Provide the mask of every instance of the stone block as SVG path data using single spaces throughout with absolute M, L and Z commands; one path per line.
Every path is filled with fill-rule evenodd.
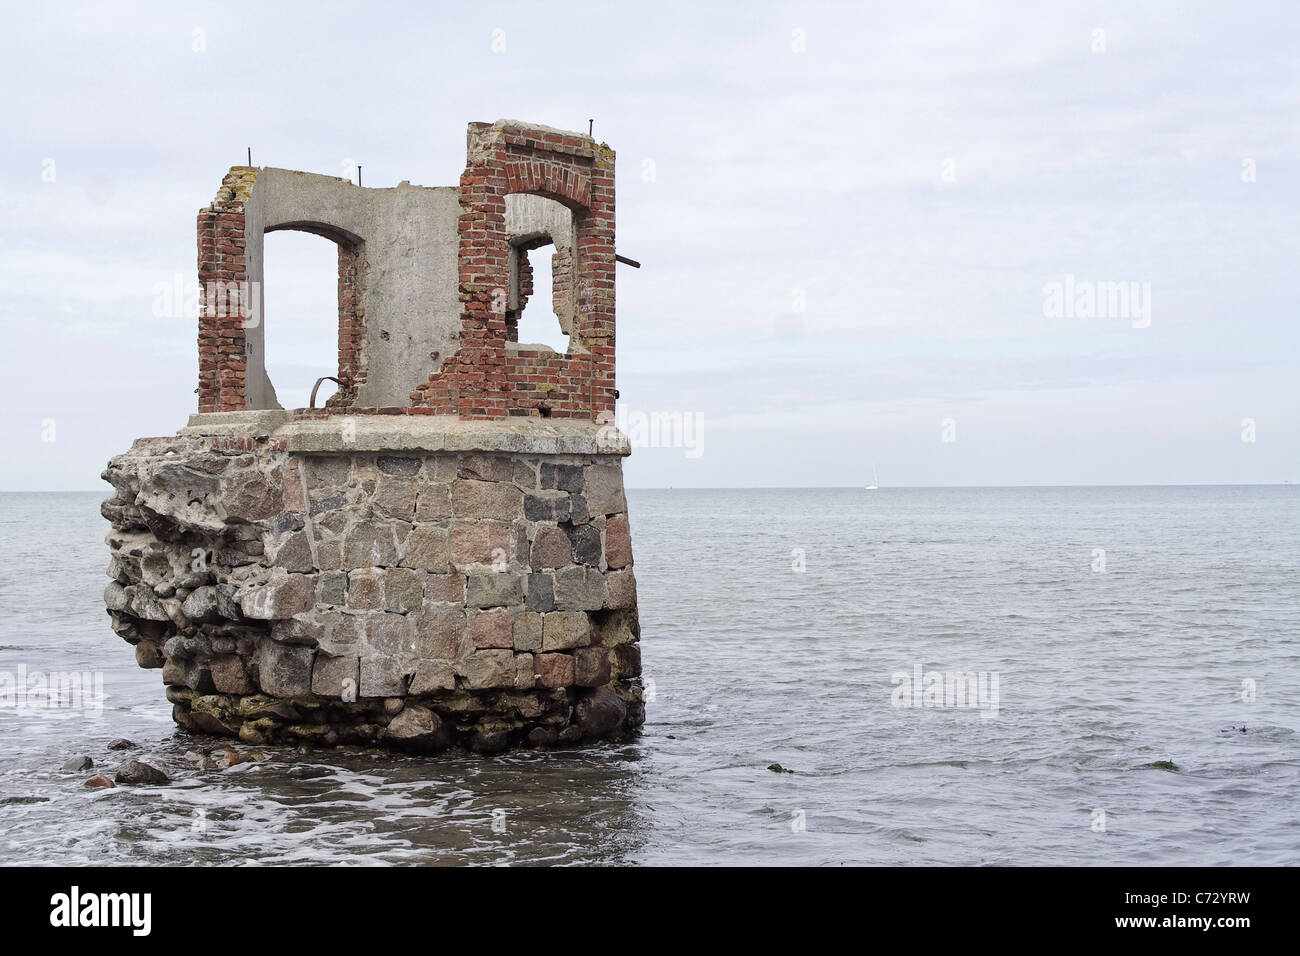
M 455 455 L 438 455 L 429 459 L 425 476 L 436 482 L 447 483 L 455 479 L 458 475 L 459 461 Z
M 384 608 L 383 592 L 384 570 L 371 568 L 359 568 L 348 572 L 348 589 L 346 603 L 349 608 L 361 610 L 375 610 Z
M 606 606 L 607 592 L 603 574 L 599 570 L 583 566 L 575 566 L 556 572 L 554 576 L 555 607 L 560 610 L 575 611 L 579 610 L 590 611 L 600 610 Z
M 345 604 L 348 584 L 348 577 L 346 572 L 336 570 L 323 572 L 318 576 L 317 589 L 317 600 L 318 604 L 340 606 Z
M 634 643 L 619 644 L 611 649 L 612 661 L 611 678 L 621 680 L 637 677 L 641 674 L 641 654 L 639 645 Z
M 533 494 L 524 496 L 524 517 L 530 521 L 556 521 L 555 510 L 556 498 L 544 497 Z
M 535 570 L 551 570 L 565 567 L 572 562 L 572 544 L 568 535 L 558 527 L 544 524 L 538 526 L 531 547 L 531 567 Z
M 406 568 L 388 568 L 383 577 L 384 606 L 387 611 L 405 613 L 421 608 L 423 598 L 422 577 L 424 573 Z
M 385 612 L 371 614 L 368 619 L 364 646 L 367 653 L 393 657 L 401 660 L 417 658 L 418 647 L 416 622 L 412 618 L 402 614 Z
M 453 661 L 464 655 L 472 645 L 468 639 L 466 614 L 461 607 L 433 604 L 426 604 L 416 622 L 417 650 L 419 658 Z
M 555 599 L 554 576 L 546 573 L 528 573 L 526 577 L 526 591 L 525 606 L 529 611 L 544 612 L 555 610 Z
M 313 664 L 316 652 L 312 648 L 294 645 L 281 644 L 271 641 L 263 641 L 258 648 L 257 659 L 258 680 L 262 691 L 273 696 L 286 698 L 310 695 Z
M 451 530 L 451 559 L 456 566 L 479 565 L 494 565 L 508 563 L 510 539 L 510 527 L 504 523 L 481 521 L 456 521 Z
M 346 522 L 346 515 L 343 511 L 346 505 L 346 499 L 341 493 L 335 493 L 320 497 L 316 497 L 309 504 L 309 514 L 316 519 L 316 524 L 322 524 L 331 530 L 337 531 L 343 522 Z
M 496 482 L 511 482 L 514 478 L 514 468 L 511 459 L 505 456 L 482 454 L 471 454 L 466 456 L 459 462 L 458 477 Z
M 451 558 L 449 547 L 449 537 L 447 529 L 434 526 L 416 524 L 407 535 L 400 563 L 406 567 L 438 572 L 446 572 L 450 570 Z
M 608 596 L 604 573 L 594 568 L 584 568 L 585 574 L 583 591 L 578 606 L 581 611 L 597 611 L 607 606 Z
M 634 642 L 639 638 L 639 623 L 636 608 L 609 611 L 600 621 L 593 636 L 592 643 L 608 647 Z
M 522 492 L 512 484 L 465 479 L 457 479 L 452 485 L 452 496 L 453 512 L 457 517 L 511 520 L 522 515 Z
M 448 602 L 463 604 L 465 597 L 465 575 L 458 573 L 431 573 L 425 577 L 425 601 Z
M 196 623 L 209 623 L 220 618 L 218 606 L 217 591 L 215 586 L 202 586 L 191 592 L 183 601 L 181 611 L 185 618 Z M 109 600 L 110 595 L 107 589 L 105 594 L 106 602 L 111 610 L 125 610 L 130 600 L 123 588 L 114 581 L 107 588 L 116 590 L 112 596 L 114 600 Z
M 222 480 L 220 503 L 225 510 L 225 515 L 249 521 L 265 521 L 273 518 L 280 512 L 283 502 L 283 490 L 272 483 L 258 471 L 250 470 L 232 476 L 227 480 Z
M 585 495 L 588 508 L 592 515 L 607 515 L 626 512 L 627 508 L 623 486 L 621 464 L 618 460 L 590 465 L 586 468 L 585 481 Z
M 568 534 L 571 544 L 572 559 L 574 563 L 597 568 L 601 567 L 602 546 L 600 530 L 590 524 L 584 524 L 570 528 Z
M 611 609 L 632 608 L 636 606 L 636 586 L 634 574 L 631 570 L 621 570 L 608 573 L 604 576 L 607 590 L 606 606 Z
M 254 692 L 256 688 L 246 671 L 243 659 L 236 655 L 223 655 L 212 658 L 209 664 L 210 675 L 217 692 L 224 694 L 246 695 Z
M 447 518 L 452 515 L 450 488 L 449 484 L 427 484 L 420 487 L 418 491 L 415 513 L 415 520 L 422 522 L 433 521 Z
M 538 467 L 535 462 L 520 458 L 512 460 L 512 480 L 520 489 L 529 490 L 537 489 L 538 484 Z
M 305 573 L 314 570 L 315 561 L 312 551 L 310 538 L 305 531 L 294 531 L 279 536 L 267 535 L 269 545 L 266 549 L 266 556 L 269 563 L 289 572 Z
M 405 696 L 407 684 L 405 663 L 395 658 L 366 654 L 359 659 L 359 697 L 400 697 Z
M 523 593 L 522 576 L 517 573 L 506 572 L 502 573 L 489 572 L 467 575 L 466 604 L 472 607 L 482 608 L 521 605 L 524 597 Z
M 605 555 L 607 566 L 611 569 L 621 569 L 632 565 L 632 555 L 630 533 L 627 516 L 623 513 L 608 518 L 605 524 Z
M 530 567 L 531 544 L 529 540 L 529 522 L 518 520 L 512 524 L 510 532 L 511 542 L 509 557 L 512 563 L 519 568 L 526 568 Z
M 418 662 L 416 671 L 408 690 L 409 696 L 431 694 L 455 689 L 455 671 L 452 662 L 443 660 L 422 660 Z
M 475 647 L 479 649 L 490 648 L 514 648 L 513 615 L 505 609 L 494 609 L 473 614 L 471 620 L 471 636 Z
M 273 621 L 271 625 L 271 636 L 276 642 L 316 647 L 324 636 L 325 630 L 323 622 L 318 612 L 314 610 L 297 615 L 293 618 Z
M 542 461 L 540 471 L 540 485 L 543 490 L 557 490 L 573 493 L 582 493 L 584 489 L 584 476 L 582 466 L 573 464 L 564 464 L 547 461 Z
M 598 687 L 609 683 L 611 677 L 610 652 L 602 647 L 583 647 L 575 650 L 573 654 L 574 666 L 574 682 L 576 686 L 587 687 Z
M 625 703 L 609 690 L 597 690 L 589 696 L 582 699 L 575 709 L 575 719 L 585 738 L 604 738 L 615 732 L 622 724 L 627 715 L 627 708 Z
M 515 678 L 514 651 L 505 649 L 474 650 L 466 659 L 464 665 L 465 685 L 467 689 L 477 690 L 514 687 Z
M 367 613 L 324 612 L 320 615 L 324 626 L 324 633 L 319 642 L 320 650 L 327 654 L 337 656 L 360 653 L 365 637 Z
M 345 569 L 380 567 L 396 564 L 398 559 L 394 525 L 390 522 L 369 520 L 359 522 L 345 533 L 343 545 L 343 562 Z
M 562 688 L 572 686 L 574 678 L 574 664 L 573 659 L 570 655 L 561 653 L 543 653 L 533 655 L 537 681 L 542 686 L 552 688 Z
M 514 687 L 518 690 L 525 690 L 532 689 L 536 683 L 535 665 L 532 653 L 516 653 L 515 658 L 515 678 Z
M 313 608 L 316 601 L 316 577 L 312 575 L 287 573 L 279 569 L 273 569 L 266 583 L 258 587 L 248 588 L 240 594 L 239 603 L 243 616 L 256 620 L 270 620 L 288 618 Z
M 343 558 L 342 539 L 332 539 L 318 540 L 316 549 L 317 563 L 321 570 L 338 570 L 343 569 Z
M 398 456 L 391 456 L 379 455 L 376 460 L 377 469 L 384 475 L 403 476 L 415 476 L 420 472 L 421 461 L 420 457 Z
M 297 458 L 291 457 L 286 462 L 282 473 L 283 491 L 283 507 L 285 512 L 302 512 L 306 510 L 306 499 L 302 477 L 299 470 Z
M 372 501 L 372 507 L 378 515 L 410 521 L 414 517 L 417 491 L 415 480 L 409 477 L 382 475 L 378 479 Z
M 297 459 L 309 491 L 317 491 L 323 489 L 337 488 L 345 485 L 349 477 L 351 465 L 350 458 L 343 456 L 313 456 Z
M 542 650 L 549 651 L 568 649 L 587 645 L 590 640 L 590 622 L 587 614 L 582 612 L 556 611 L 543 615 L 543 639 Z
M 519 652 L 526 652 L 539 651 L 542 647 L 543 625 L 543 614 L 525 610 L 515 617 L 513 631 L 514 640 L 513 645 L 515 650 Z
M 320 653 L 316 657 L 312 673 L 311 692 L 316 695 L 355 701 L 359 692 L 359 662 L 357 656 L 341 656 L 335 657 Z

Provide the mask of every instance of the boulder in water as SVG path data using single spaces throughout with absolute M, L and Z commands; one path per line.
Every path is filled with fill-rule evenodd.
M 115 782 L 126 784 L 157 785 L 165 785 L 169 783 L 169 777 L 162 771 L 144 762 L 133 760 L 128 760 L 119 767 L 115 775 Z

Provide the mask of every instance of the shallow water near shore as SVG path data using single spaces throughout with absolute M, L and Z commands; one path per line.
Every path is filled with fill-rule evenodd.
M 629 490 L 640 607 L 648 723 L 630 743 L 551 752 L 424 759 L 383 753 L 234 746 L 262 757 L 224 770 L 201 770 L 185 753 L 214 750 L 222 741 L 180 733 L 172 723 L 159 671 L 142 671 L 103 613 L 107 525 L 97 510 L 105 494 L 0 494 L 0 673 L 87 670 L 103 676 L 103 711 L 0 706 L 0 834 L 6 863 L 69 864 L 329 863 L 334 864 L 734 863 L 745 864 L 1296 864 L 1300 850 L 1300 486 L 1175 488 Z M 898 706 L 900 678 L 922 671 L 996 675 L 996 714 L 974 707 Z M 144 759 L 172 775 L 171 786 L 86 790 L 83 781 L 129 757 Z M 92 771 L 62 772 L 64 762 L 83 753 L 96 760 Z M 139 751 L 108 752 L 107 742 L 125 736 Z

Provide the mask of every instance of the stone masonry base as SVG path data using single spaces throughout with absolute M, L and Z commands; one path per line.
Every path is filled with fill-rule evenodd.
M 115 631 L 132 645 L 139 665 L 160 669 L 177 724 L 190 730 L 261 743 L 371 744 L 425 752 L 457 746 L 483 752 L 623 737 L 644 722 L 636 593 L 620 455 L 596 443 L 504 440 L 465 450 L 366 449 L 366 435 L 349 435 L 327 450 L 275 430 L 256 435 L 195 434 L 192 428 L 178 438 L 143 439 L 111 461 L 104 476 L 116 489 L 101 511 L 112 524 L 106 602 Z

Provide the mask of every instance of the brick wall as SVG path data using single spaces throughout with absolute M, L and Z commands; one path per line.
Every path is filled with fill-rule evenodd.
M 366 381 L 367 369 L 363 347 L 364 331 L 363 323 L 358 312 L 360 255 L 356 249 L 340 242 L 338 249 L 338 372 L 339 390 L 331 400 L 334 404 L 350 406 L 354 403 L 358 388 Z
M 518 284 L 516 304 L 516 308 L 507 312 L 506 333 L 507 342 L 518 342 L 518 322 L 529 300 L 534 292 L 534 273 L 528 253 L 528 247 L 519 247 L 517 251 L 517 264 Z
M 225 177 L 213 203 L 199 212 L 197 221 L 199 297 L 199 412 L 239 411 L 244 408 L 246 363 L 244 317 L 238 310 L 227 309 L 222 301 L 210 301 L 219 282 L 226 289 L 247 283 L 244 206 L 258 173 L 253 167 L 232 167 Z
M 554 252 L 551 257 L 552 265 L 552 300 L 554 311 L 558 314 L 572 314 L 572 257 L 565 252 Z M 566 329 L 566 334 L 572 330 Z
M 459 292 L 462 305 L 460 349 L 411 394 L 412 403 L 466 419 L 496 419 L 519 414 L 594 419 L 614 408 L 614 152 L 587 137 L 505 122 L 469 125 L 468 162 L 459 185 L 464 212 L 459 221 Z M 577 272 L 578 311 L 569 354 L 559 355 L 528 349 L 506 351 L 511 331 L 505 306 L 509 279 L 509 245 L 505 230 L 505 195 L 512 193 L 534 193 L 557 200 L 575 211 L 577 263 L 565 265 Z

